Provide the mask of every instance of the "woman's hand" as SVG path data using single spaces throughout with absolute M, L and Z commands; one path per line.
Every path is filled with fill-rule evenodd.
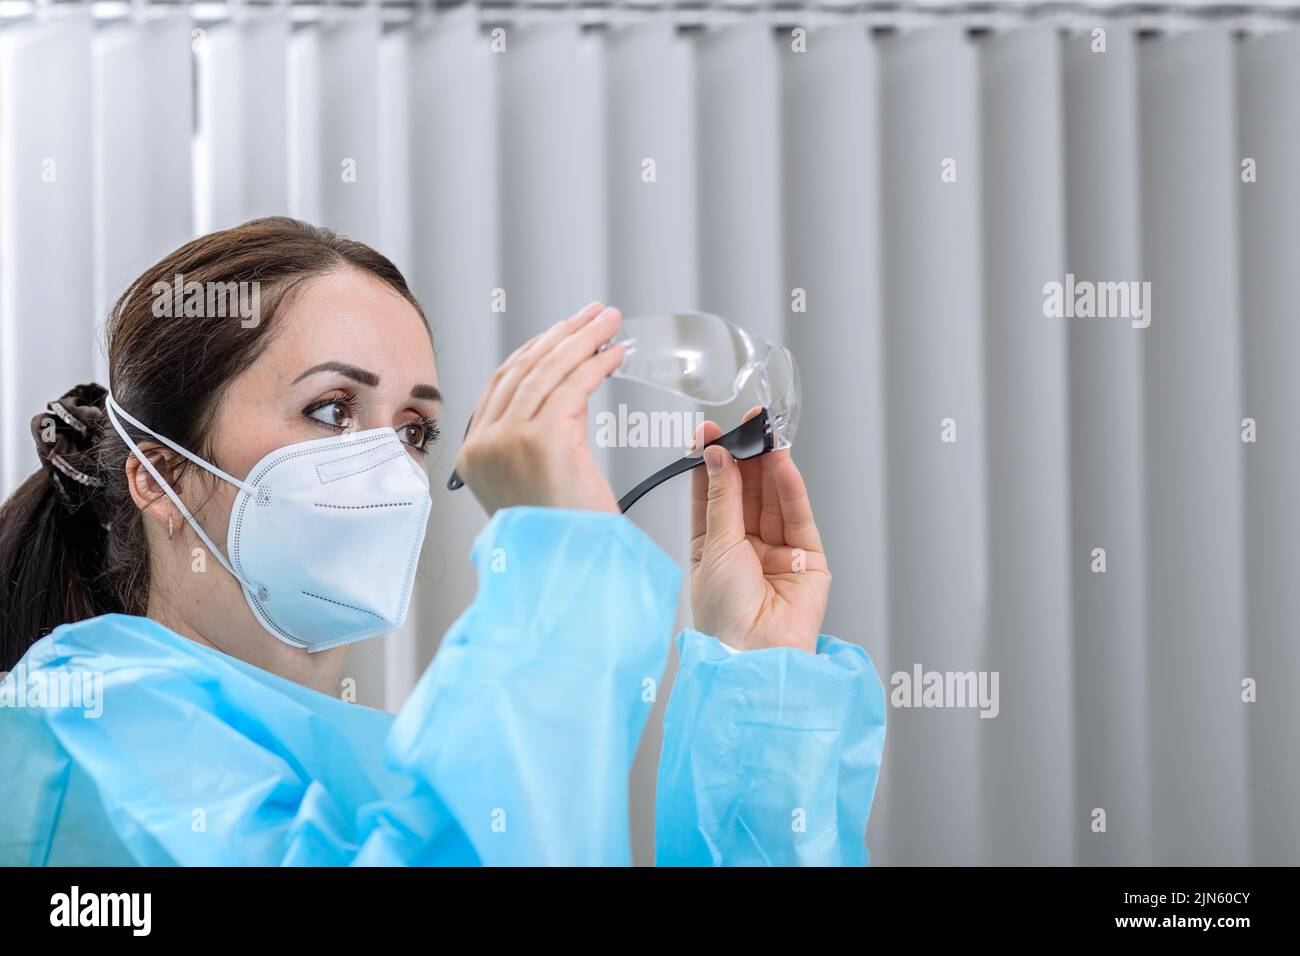
M 618 344 L 598 353 L 597 349 L 614 335 L 622 319 L 618 310 L 593 302 L 573 317 L 560 322 L 516 350 L 493 375 L 476 410 L 456 464 L 457 471 L 489 515 L 504 507 L 532 505 L 618 512 L 617 499 L 596 465 L 587 442 L 587 398 L 622 362 L 625 348 Z
M 705 450 L 706 466 L 692 472 L 692 532 L 691 553 L 692 601 L 695 627 L 740 650 L 785 646 L 815 652 L 828 597 L 831 578 L 802 477 L 786 449 L 737 463 L 725 449 L 715 446 Z M 696 438 L 696 447 L 722 435 L 721 429 L 712 421 L 704 423 Z

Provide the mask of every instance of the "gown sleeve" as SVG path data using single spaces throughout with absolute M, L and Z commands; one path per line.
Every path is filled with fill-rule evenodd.
M 0 689 L 13 703 L 0 712 L 0 864 L 292 865 L 617 864 L 629 862 L 627 777 L 664 666 L 681 572 L 649 537 L 619 515 L 520 507 L 497 512 L 474 544 L 480 584 L 476 599 L 453 628 L 397 718 L 310 690 L 185 639 L 146 619 L 113 614 L 61 628 L 34 646 Z M 27 695 L 44 687 L 82 683 L 94 691 L 83 707 L 66 707 Z
M 680 664 L 666 713 L 656 801 L 656 856 L 658 865 L 867 865 L 865 831 L 879 771 L 885 732 L 884 691 L 867 652 L 857 646 L 828 636 L 820 636 L 815 654 L 788 647 L 736 652 L 714 638 L 689 629 L 677 637 Z
M 628 774 L 665 665 L 682 572 L 642 530 L 620 516 L 549 509 L 511 509 L 499 513 L 474 546 L 480 589 L 474 604 L 445 637 L 436 658 L 397 721 L 389 744 L 392 762 L 419 770 L 443 797 L 485 864 L 625 865 L 631 862 L 628 829 Z

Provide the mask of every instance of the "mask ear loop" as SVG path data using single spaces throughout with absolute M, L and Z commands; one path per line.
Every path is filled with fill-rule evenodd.
M 112 425 L 137 459 L 142 464 L 224 568 L 245 586 L 249 586 L 234 570 L 226 558 L 199 524 L 183 502 L 127 433 L 117 418 L 118 413 L 134 426 L 147 433 L 174 451 L 218 477 L 246 492 L 252 492 L 252 486 L 231 476 L 151 429 L 126 412 L 109 393 L 106 399 L 106 409 Z
M 707 443 L 705 447 L 716 445 L 726 448 L 736 460 L 747 460 L 760 456 L 774 449 L 774 442 L 767 409 L 765 407 L 761 412 L 731 431 Z M 637 485 L 618 501 L 620 512 L 626 513 L 636 501 L 654 488 L 668 480 L 702 465 L 704 461 L 702 453 L 684 457 L 666 466 Z

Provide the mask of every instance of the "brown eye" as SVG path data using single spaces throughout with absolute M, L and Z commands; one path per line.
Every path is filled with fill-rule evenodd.
M 340 429 L 348 427 L 353 423 L 352 410 L 347 403 L 340 401 L 333 401 L 318 407 L 308 412 L 308 416 L 323 423 Z
M 404 423 L 398 430 L 401 440 L 421 452 L 427 451 L 428 447 L 438 440 L 438 429 L 436 423 L 429 420 L 418 420 Z

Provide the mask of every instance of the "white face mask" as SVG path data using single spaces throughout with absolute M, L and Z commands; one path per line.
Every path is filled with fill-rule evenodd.
M 113 427 L 225 569 L 241 583 L 249 607 L 265 629 L 285 643 L 315 652 L 389 633 L 404 624 L 431 503 L 426 472 L 414 461 L 393 428 L 379 428 L 291 444 L 270 453 L 253 466 L 244 480 L 238 480 L 159 434 L 128 414 L 109 394 L 105 403 Z M 119 422 L 118 416 L 238 489 L 231 511 L 224 556 Z

